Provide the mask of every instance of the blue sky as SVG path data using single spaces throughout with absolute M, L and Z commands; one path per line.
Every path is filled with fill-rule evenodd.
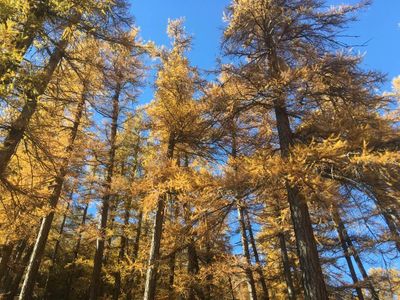
M 229 0 L 131 0 L 132 12 L 136 18 L 136 23 L 141 29 L 141 36 L 146 40 L 153 40 L 159 45 L 168 45 L 169 41 L 166 34 L 166 29 L 168 18 L 174 18 L 185 17 L 187 31 L 194 36 L 194 44 L 190 56 L 192 64 L 204 69 L 212 69 L 215 65 L 215 61 L 219 53 L 222 30 L 224 24 L 222 20 L 222 13 Z M 351 43 L 355 45 L 367 44 L 362 47 L 356 47 L 358 51 L 365 54 L 365 67 L 371 69 L 378 70 L 387 74 L 389 80 L 400 74 L 400 0 L 375 0 L 371 6 L 359 13 L 359 21 L 350 24 L 346 34 L 359 36 Z M 147 102 L 152 99 L 151 89 L 146 88 L 140 98 L 140 102 Z M 328 0 L 327 5 L 349 3 L 355 3 L 355 0 Z M 389 81 L 383 89 L 389 89 L 390 83 Z

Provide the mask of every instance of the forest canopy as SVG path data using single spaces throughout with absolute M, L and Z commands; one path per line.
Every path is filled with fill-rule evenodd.
M 135 19 L 135 7 L 127 0 L 0 0 L 0 299 L 125 299 L 252 300 L 397 299 L 400 295 L 400 133 L 399 123 L 400 76 L 393 79 L 390 91 L 385 70 L 371 70 L 363 62 L 365 56 L 354 50 L 342 33 L 371 5 L 370 1 L 332 6 L 321 0 L 232 0 L 220 14 L 225 23 L 221 30 L 219 54 L 212 69 L 206 71 L 192 62 L 190 53 L 196 46 L 196 35 L 185 28 L 186 18 L 169 19 L 165 34 L 169 40 L 165 46 L 143 38 Z M 138 101 L 146 89 L 152 89 L 151 101 Z

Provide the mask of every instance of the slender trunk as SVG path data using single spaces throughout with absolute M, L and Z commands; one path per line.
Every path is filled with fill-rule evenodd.
M 77 259 L 79 254 L 80 246 L 82 238 L 82 234 L 80 232 L 73 252 L 72 264 L 70 272 L 70 274 L 67 279 L 65 300 L 68 300 L 71 290 L 72 283 L 74 276 L 75 266 L 75 262 Z M 82 217 L 81 226 L 85 225 L 89 206 L 89 202 L 87 202 L 84 208 Z
M 198 274 L 200 270 L 197 252 L 195 242 L 193 238 L 188 246 L 188 273 L 192 275 L 192 279 L 193 278 Z M 205 300 L 206 298 L 203 292 L 199 286 L 195 282 L 190 285 L 189 295 L 188 299 L 191 300 L 199 299 L 201 300 Z
M 51 276 L 53 272 L 55 265 L 59 248 L 60 246 L 61 238 L 63 234 L 68 212 L 70 207 L 70 202 L 67 203 L 66 211 L 63 216 L 62 222 L 61 223 L 57 240 L 55 245 L 53 251 L 51 258 L 51 263 L 47 276 L 45 286 L 45 297 L 47 298 L 51 298 L 51 293 L 50 289 L 49 284 L 51 280 Z M 71 192 L 70 199 L 72 199 L 72 194 Z
M 339 241 L 341 245 L 351 276 L 351 277 L 356 288 L 356 292 L 359 300 L 364 300 L 364 297 L 361 289 L 358 285 L 358 280 L 356 272 L 352 262 L 348 247 L 348 245 L 345 240 L 343 232 L 344 232 L 344 230 L 343 225 L 341 221 L 338 217 L 337 211 L 333 213 L 333 217 L 336 227 L 338 233 Z
M 364 280 L 367 285 L 369 290 L 371 294 L 372 299 L 377 300 L 379 300 L 379 297 L 365 269 L 361 259 L 348 234 L 343 221 L 342 220 L 339 213 L 338 208 L 334 208 L 333 210 L 333 214 L 336 224 L 337 222 L 338 231 L 340 231 L 343 238 L 348 247 L 349 252 L 353 257 Z
M 26 101 L 21 111 L 16 119 L 11 123 L 10 128 L 3 142 L 3 146 L 0 150 L 0 178 L 4 178 L 6 175 L 6 171 L 12 157 L 16 151 L 19 144 L 23 137 L 32 117 L 36 110 L 38 100 L 44 93 L 57 67 L 60 63 L 63 57 L 65 51 L 68 45 L 68 40 L 63 38 L 56 46 L 54 51 L 50 56 L 49 61 L 40 77 L 40 81 L 38 77 L 33 87 L 25 92 L 26 97 Z M 80 16 L 76 14 L 72 19 L 69 27 L 65 29 L 65 32 L 71 30 L 72 26 L 79 22 Z
M 175 268 L 176 254 L 174 253 L 169 259 L 169 264 L 168 262 L 169 267 L 168 286 L 168 298 L 169 300 L 173 300 L 175 299 L 174 286 L 173 288 L 174 283 L 175 273 Z
M 68 173 L 68 169 L 76 138 L 78 133 L 78 129 L 83 115 L 86 97 L 86 89 L 84 84 L 82 96 L 78 104 L 69 138 L 68 145 L 65 150 L 66 156 L 61 162 L 61 166 L 55 179 L 54 188 L 49 200 L 49 205 L 52 210 L 49 214 L 42 219 L 39 231 L 36 239 L 31 257 L 26 272 L 25 277 L 19 298 L 20 300 L 27 299 L 32 299 L 32 296 L 37 275 L 40 264 L 55 213 L 54 209 L 55 209 L 59 200 L 62 190 L 65 178 Z
M 238 208 L 237 206 L 239 224 L 241 233 L 241 237 L 243 252 L 243 254 L 246 260 L 245 272 L 246 274 L 250 300 L 257 300 L 256 288 L 254 279 L 251 268 L 252 263 L 251 262 L 248 239 L 247 235 L 246 230 L 244 215 L 244 210 L 245 210 L 242 204 L 238 203 Z
M 105 194 L 102 200 L 102 204 L 100 226 L 100 231 L 101 237 L 96 240 L 96 250 L 94 260 L 94 264 L 91 281 L 90 290 L 90 300 L 96 300 L 98 297 L 101 284 L 101 272 L 104 252 L 105 244 L 105 233 L 107 226 L 108 213 L 109 211 L 111 196 L 111 185 L 113 177 L 114 167 L 115 162 L 116 142 L 117 131 L 119 111 L 119 100 L 121 89 L 120 84 L 117 84 L 113 101 L 112 121 L 111 128 L 110 143 L 109 160 L 107 168 L 107 176 L 105 184 Z
M 16 264 L 16 272 L 11 284 L 9 291 L 7 293 L 7 300 L 14 300 L 15 296 L 17 295 L 20 284 L 23 277 L 24 271 L 28 263 L 33 250 L 33 246 L 29 246 L 26 252 L 20 262 Z
M 143 217 L 143 213 L 141 209 L 138 216 L 138 221 L 137 225 L 136 232 L 135 240 L 133 246 L 133 262 L 137 260 L 138 255 L 140 247 L 140 242 L 142 227 Z M 132 277 L 131 275 L 130 279 L 127 284 L 128 286 L 128 291 L 126 296 L 126 300 L 131 300 L 133 296 L 133 288 L 132 284 L 136 283 L 136 277 L 138 281 L 140 275 L 136 273 L 138 272 L 133 272 Z
M 124 217 L 124 229 L 121 236 L 120 241 L 120 248 L 118 258 L 118 262 L 120 262 L 124 259 L 126 247 L 127 245 L 127 239 L 125 235 L 125 230 L 128 226 L 129 224 L 130 212 L 130 206 L 131 202 L 130 201 L 126 201 Z M 114 276 L 115 277 L 115 281 L 113 297 L 114 300 L 118 300 L 120 294 L 121 286 L 121 274 L 119 270 L 117 270 Z
M 157 274 L 159 261 L 161 240 L 163 228 L 164 215 L 165 201 L 165 194 L 159 198 L 157 204 L 156 213 L 154 221 L 152 238 L 147 270 L 146 275 L 145 288 L 143 300 L 154 300 L 156 293 L 156 288 Z M 172 161 L 175 144 L 173 134 L 170 134 L 168 145 L 167 158 L 170 161 Z
M 252 246 L 255 261 L 257 265 L 256 272 L 257 272 L 259 276 L 262 289 L 263 292 L 262 297 L 263 300 L 269 300 L 269 296 L 268 289 L 261 262 L 259 256 L 256 244 L 250 219 L 248 212 L 248 210 L 245 210 L 246 220 L 246 225 L 248 230 L 250 243 Z

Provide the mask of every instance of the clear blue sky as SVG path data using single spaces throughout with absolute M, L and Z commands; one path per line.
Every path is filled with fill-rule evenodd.
M 141 36 L 146 40 L 152 40 L 160 45 L 169 43 L 166 33 L 167 19 L 171 18 L 186 17 L 186 29 L 194 36 L 194 44 L 190 56 L 192 64 L 204 69 L 212 69 L 215 64 L 215 60 L 219 53 L 219 45 L 223 26 L 222 15 L 224 7 L 228 4 L 230 0 L 131 0 L 132 12 L 136 18 L 136 23 L 141 29 Z M 358 22 L 349 24 L 348 34 L 360 36 L 354 40 L 354 44 L 367 44 L 357 50 L 365 54 L 365 67 L 377 70 L 388 74 L 388 80 L 400 74 L 400 0 L 375 0 L 369 8 L 360 12 Z M 148 102 L 152 97 L 151 89 L 146 88 L 139 102 Z M 355 3 L 355 0 L 328 0 L 327 4 Z M 389 82 L 384 88 L 390 88 Z

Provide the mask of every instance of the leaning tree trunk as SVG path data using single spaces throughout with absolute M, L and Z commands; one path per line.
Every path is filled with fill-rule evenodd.
M 45 247 L 51 227 L 55 212 L 54 210 L 58 203 L 63 187 L 64 182 L 67 175 L 72 153 L 74 149 L 74 145 L 83 114 L 86 98 L 86 88 L 84 83 L 84 89 L 75 114 L 72 128 L 71 128 L 68 145 L 65 149 L 65 157 L 60 164 L 61 165 L 58 171 L 58 173 L 54 180 L 55 182 L 54 188 L 49 200 L 49 205 L 52 210 L 49 214 L 42 219 L 40 228 L 36 239 L 31 257 L 26 272 L 19 299 L 21 300 L 32 299 L 32 296 L 37 275 Z
M 290 185 L 287 181 L 286 186 L 287 194 L 296 240 L 297 249 L 302 273 L 302 278 L 304 289 L 305 299 L 328 300 L 328 295 L 320 262 L 307 203 L 300 193 L 298 187 Z M 274 100 L 274 108 L 276 119 L 276 123 L 282 159 L 287 160 L 290 152 L 290 148 L 293 144 L 292 132 L 284 98 L 281 95 L 281 99 Z M 268 61 L 270 76 L 279 80 L 280 76 L 280 68 L 274 46 L 273 41 L 268 39 L 267 43 L 271 46 L 268 52 Z
M 351 255 L 349 252 L 348 245 L 346 242 L 344 235 L 344 227 L 340 219 L 338 221 L 338 215 L 336 210 L 335 208 L 336 214 L 334 211 L 333 214 L 333 218 L 338 234 L 339 241 L 341 245 L 347 264 L 351 275 L 351 277 L 355 286 L 356 292 L 359 300 L 364 300 L 364 297 L 361 289 L 358 285 L 359 283 L 356 272 L 351 259 Z
M 7 61 L 2 65 L 0 65 L 0 83 L 6 86 L 11 83 L 14 73 L 16 73 L 18 69 L 22 59 L 32 44 L 38 32 L 42 29 L 45 19 L 48 14 L 49 10 L 49 5 L 48 0 L 32 0 L 28 1 L 29 9 L 27 14 L 27 18 L 24 24 L 22 29 L 11 43 L 17 55 L 19 56 L 17 61 Z M 8 72 L 11 76 L 4 77 Z
M 94 264 L 91 281 L 90 290 L 90 300 L 97 300 L 101 286 L 101 272 L 104 253 L 107 223 L 111 197 L 111 185 L 113 178 L 115 159 L 117 129 L 118 125 L 119 107 L 119 99 L 121 91 L 121 85 L 117 84 L 113 100 L 112 119 L 110 141 L 110 147 L 107 170 L 107 176 L 105 184 L 105 195 L 103 195 L 101 212 L 100 231 L 101 236 L 96 240 L 96 250 L 94 260 Z
M 165 200 L 165 194 L 158 199 L 155 218 L 154 220 L 153 231 L 150 250 L 147 270 L 146 274 L 145 289 L 144 293 L 143 300 L 154 300 L 156 293 L 156 288 L 157 274 L 160 255 L 160 248 L 162 235 L 164 216 Z M 174 134 L 170 134 L 168 145 L 167 156 L 168 161 L 172 161 L 174 152 L 175 142 Z
M 246 220 L 246 226 L 248 230 L 250 243 L 252 246 L 255 261 L 257 265 L 256 270 L 260 278 L 261 287 L 263 292 L 262 297 L 263 300 L 269 300 L 269 295 L 265 277 L 262 266 L 259 256 L 255 240 L 251 223 L 249 215 L 248 210 L 245 210 Z
M 379 300 L 379 297 L 369 277 L 360 257 L 357 250 L 348 234 L 343 221 L 342 220 L 340 216 L 339 211 L 337 207 L 333 207 L 333 215 L 337 224 L 338 228 L 342 234 L 343 238 L 346 243 L 351 254 L 356 262 L 356 263 L 361 274 L 371 294 L 372 299 L 375 300 Z
M 55 49 L 51 55 L 47 64 L 42 74 L 38 74 L 38 78 L 34 82 L 33 87 L 28 90 L 24 93 L 26 97 L 26 101 L 21 111 L 16 119 L 11 123 L 10 128 L 3 142 L 3 146 L 0 150 L 0 178 L 4 178 L 6 175 L 6 171 L 12 157 L 16 151 L 19 144 L 23 137 L 33 115 L 37 108 L 38 99 L 43 95 L 57 67 L 60 63 L 63 57 L 65 51 L 69 43 L 66 38 L 62 38 L 60 42 L 56 45 Z M 76 15 L 72 18 L 70 26 L 65 29 L 65 32 L 70 31 L 73 26 L 79 22 L 80 15 Z M 69 36 L 67 34 L 62 36 Z

